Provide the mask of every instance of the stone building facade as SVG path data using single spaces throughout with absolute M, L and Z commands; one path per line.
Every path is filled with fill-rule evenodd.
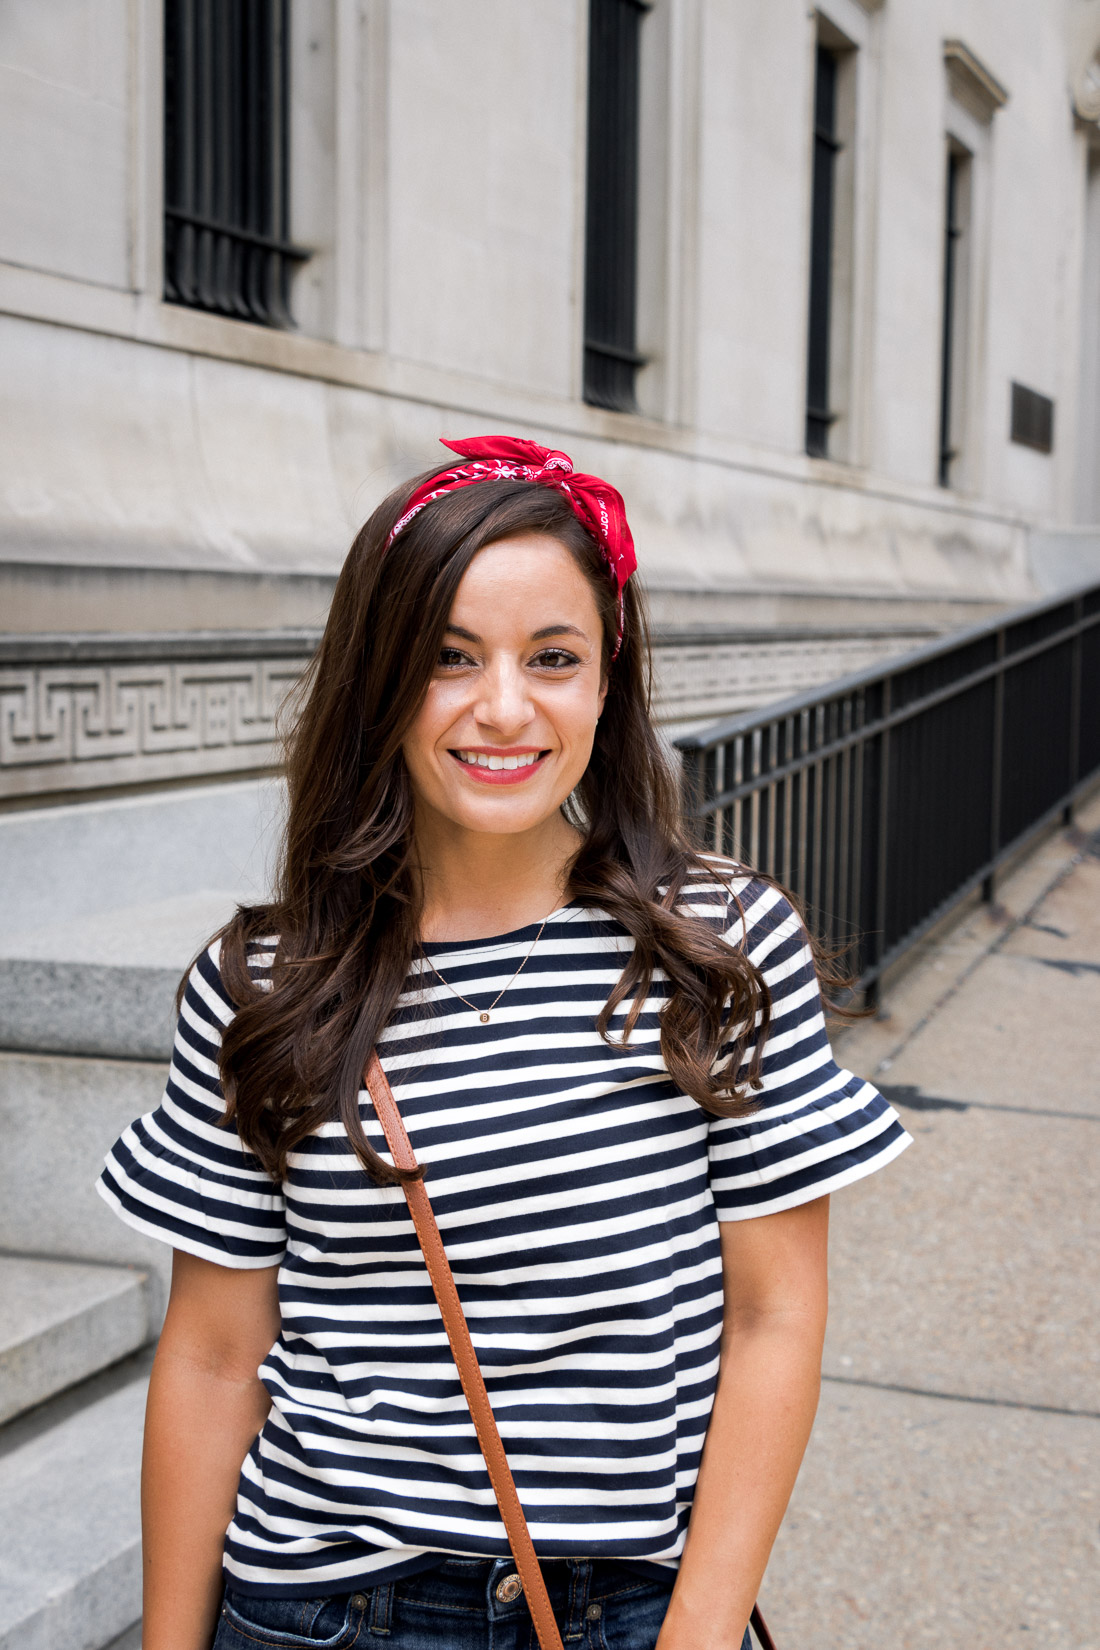
M 236 10 L 177 0 L 9 0 L 0 13 L 0 534 L 4 790 L 19 797 L 102 786 L 107 743 L 134 756 L 134 780 L 180 775 L 233 770 L 232 726 L 242 772 L 271 755 L 248 708 L 310 643 L 350 534 L 390 485 L 437 457 L 436 436 L 506 428 L 564 448 L 625 492 L 658 625 L 662 715 L 674 725 L 765 699 L 1086 574 L 1097 563 L 1100 415 L 1100 4 L 1095 0 L 643 0 L 264 0 L 281 68 L 253 62 L 223 26 Z M 246 223 L 248 208 L 218 189 L 219 135 L 257 72 L 280 106 L 250 135 L 283 212 L 274 232 L 288 310 L 202 289 L 202 261 L 240 243 L 201 226 Z M 181 656 L 179 634 L 221 633 L 222 677 L 208 644 Z M 172 260 L 204 237 L 190 291 Z M 191 143 L 200 154 L 180 202 L 180 156 Z M 283 632 L 277 648 L 257 651 L 255 632 Z M 601 358 L 617 381 L 592 388 Z M 76 636 L 53 655 L 40 637 Z
M 283 797 L 272 777 L 280 706 L 313 646 L 350 535 L 388 488 L 441 455 L 436 436 L 509 430 L 564 449 L 625 493 L 657 627 L 658 712 L 670 731 L 849 671 L 937 632 L 1100 573 L 1100 0 L 248 0 L 3 0 L 0 4 L 0 1139 L 0 1524 L 6 1535 L 0 1646 L 140 1650 L 137 1474 L 148 1350 L 164 1309 L 168 1252 L 116 1222 L 90 1189 L 105 1148 L 161 1092 L 180 971 L 235 907 L 269 890 Z

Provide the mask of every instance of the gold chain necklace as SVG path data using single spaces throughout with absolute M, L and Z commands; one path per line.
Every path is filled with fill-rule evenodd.
M 487 1009 L 480 1010 L 460 993 L 443 977 L 421 944 L 422 953 L 432 971 L 449 992 L 479 1016 L 481 1023 L 488 1023 L 492 1012 L 528 962 L 553 912 L 543 920 L 529 949 L 510 978 Z

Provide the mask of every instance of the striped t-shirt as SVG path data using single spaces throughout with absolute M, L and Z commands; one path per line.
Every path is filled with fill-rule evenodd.
M 538 1553 L 674 1563 L 681 1552 L 717 1377 L 723 1297 L 718 1223 L 788 1209 L 858 1179 L 894 1158 L 909 1141 L 895 1114 L 873 1088 L 832 1061 L 812 961 L 801 924 L 779 891 L 740 872 L 731 883 L 696 877 L 682 903 L 742 945 L 762 970 L 773 999 L 758 1111 L 745 1120 L 716 1119 L 676 1089 L 661 1061 L 658 1014 L 668 983 L 658 974 L 628 1049 L 607 1046 L 594 1025 L 632 947 L 628 934 L 601 912 L 570 903 L 552 915 L 525 966 L 484 1024 L 418 958 L 379 1050 L 421 1164 Z M 443 1554 L 507 1557 L 508 1545 L 401 1188 L 375 1186 L 361 1170 L 339 1122 L 329 1122 L 291 1152 L 284 1184 L 273 1183 L 225 1126 L 217 1063 L 218 1040 L 233 1014 L 213 946 L 197 962 L 188 982 L 163 1102 L 125 1132 L 110 1154 L 98 1189 L 126 1222 L 177 1247 L 233 1268 L 279 1266 L 280 1336 L 259 1370 L 273 1406 L 244 1463 L 224 1564 L 236 1590 L 305 1597 L 364 1588 L 440 1561 Z M 534 925 L 487 940 L 430 944 L 427 954 L 451 986 L 482 1010 L 510 979 L 538 932 Z M 380 1154 L 387 1149 L 366 1092 L 360 1096 L 365 1131 Z M 255 969 L 270 969 L 271 956 L 257 949 Z

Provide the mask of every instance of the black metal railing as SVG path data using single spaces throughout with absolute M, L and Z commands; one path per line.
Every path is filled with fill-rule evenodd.
M 777 876 L 798 897 L 825 942 L 842 951 L 868 1003 L 876 1002 L 882 974 L 943 915 L 978 887 L 991 899 L 996 871 L 1033 833 L 1071 810 L 1075 798 L 1100 775 L 1100 584 L 1034 605 L 882 665 L 676 741 L 683 755 L 687 813 L 703 844 Z
M 627 412 L 635 409 L 635 375 L 645 358 L 636 350 L 638 196 L 641 26 L 649 0 L 590 0 L 584 335 L 584 399 L 590 404 Z
M 290 282 L 294 264 L 309 255 L 289 239 L 289 0 L 165 0 L 165 296 L 169 301 L 271 326 L 290 326 Z

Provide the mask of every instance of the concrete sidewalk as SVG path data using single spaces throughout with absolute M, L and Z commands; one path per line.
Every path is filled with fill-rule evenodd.
M 1100 800 L 1094 797 L 1072 830 L 1057 833 L 1004 883 L 994 907 L 983 907 L 926 950 L 919 964 L 886 998 L 887 1013 L 835 1038 L 840 1062 L 874 1080 L 897 1106 L 916 1144 L 886 1171 L 838 1194 L 833 1205 L 834 1290 L 823 1397 L 815 1434 L 765 1581 L 761 1600 L 781 1650 L 1025 1650 L 1100 1650 L 1100 1224 L 1095 1180 L 1100 1151 Z

